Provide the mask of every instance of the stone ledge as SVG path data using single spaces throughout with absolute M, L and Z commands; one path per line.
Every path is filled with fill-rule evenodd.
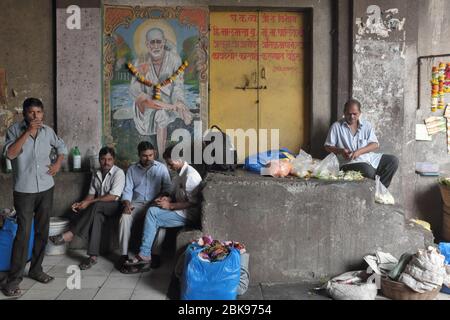
M 374 182 L 370 180 L 359 182 L 304 180 L 295 178 L 275 179 L 247 173 L 238 172 L 236 176 L 212 173 L 208 175 L 203 193 L 202 222 L 203 232 L 209 234 L 218 239 L 239 241 L 245 244 L 250 254 L 250 273 L 252 282 L 286 282 L 327 277 L 363 267 L 363 256 L 380 249 L 398 256 L 407 251 L 414 252 L 418 249 L 433 243 L 433 235 L 421 227 L 407 222 L 401 207 L 375 204 L 374 199 Z

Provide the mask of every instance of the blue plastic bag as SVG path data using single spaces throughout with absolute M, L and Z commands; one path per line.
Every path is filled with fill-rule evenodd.
M 450 264 L 450 243 L 441 242 L 440 244 L 439 242 L 439 249 L 441 253 L 441 254 L 445 256 L 445 264 Z M 446 287 L 448 286 L 443 285 L 441 291 L 442 292 L 448 294 L 450 294 L 450 288 Z
M 261 173 L 261 169 L 265 167 L 269 161 L 274 160 L 289 158 L 296 158 L 287 148 L 283 148 L 278 150 L 272 150 L 263 152 L 247 157 L 245 160 L 244 168 L 249 171 Z
M 0 272 L 9 271 L 10 267 L 13 245 L 14 240 L 16 235 L 18 226 L 15 219 L 7 218 L 4 223 L 3 227 L 0 230 Z M 34 243 L 34 220 L 32 223 L 30 237 L 28 247 L 28 261 L 31 260 Z
M 198 254 L 204 249 L 196 244 L 190 244 L 186 250 L 185 264 L 181 284 L 181 300 L 235 300 L 237 297 L 237 291 L 240 280 L 240 251 L 232 247 L 230 252 L 223 260 L 214 262 L 206 261 L 200 258 Z

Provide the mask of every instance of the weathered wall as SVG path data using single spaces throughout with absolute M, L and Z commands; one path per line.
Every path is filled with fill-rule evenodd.
M 96 8 L 98 1 L 79 1 L 58 1 L 57 20 L 57 78 L 58 122 L 62 127 L 61 135 L 71 148 L 77 144 L 82 146 L 82 155 L 86 155 L 86 150 L 91 146 L 95 146 L 101 142 L 101 63 L 101 24 L 100 9 Z M 125 0 L 112 0 L 102 2 L 108 4 L 151 6 L 188 6 L 226 8 L 260 7 L 267 8 L 275 7 L 288 8 L 313 8 L 313 71 L 313 82 L 308 85 L 312 87 L 311 109 L 312 113 L 311 135 L 313 156 L 323 155 L 324 151 L 322 146 L 331 120 L 331 69 L 332 56 L 331 35 L 331 1 L 310 0 L 274 2 L 266 0 L 262 1 L 248 1 L 242 2 L 238 0 L 230 1 L 155 1 L 151 3 L 147 1 Z M 78 4 L 82 7 L 82 30 L 66 30 L 64 18 L 69 16 L 64 9 L 71 4 Z
M 88 191 L 91 175 L 87 172 L 83 173 L 61 172 L 55 176 L 54 204 L 51 216 L 65 216 L 69 217 L 72 216 L 70 207 L 74 202 L 78 202 L 84 198 Z M 6 174 L 0 173 L 0 208 L 9 208 L 13 207 L 13 181 L 12 174 Z
M 450 2 L 443 0 L 415 1 L 391 0 L 365 1 L 354 1 L 353 31 L 354 35 L 353 54 L 353 95 L 362 101 L 365 115 L 375 126 L 380 142 L 382 152 L 393 153 L 400 157 L 401 162 L 399 171 L 395 178 L 391 189 L 395 197 L 405 208 L 407 217 L 417 217 L 431 223 L 436 238 L 440 236 L 442 205 L 436 178 L 421 177 L 415 173 L 415 163 L 428 161 L 439 163 L 444 172 L 449 168 L 445 133 L 434 136 L 432 142 L 415 141 L 415 125 L 432 115 L 442 115 L 442 111 L 434 114 L 430 112 L 429 84 L 430 74 L 422 74 L 421 79 L 422 88 L 418 88 L 418 56 L 450 53 L 450 34 L 448 33 L 450 21 L 447 15 L 450 10 Z M 378 6 L 382 11 L 378 17 L 375 6 Z M 419 92 L 424 92 L 419 104 Z M 380 21 L 385 23 L 384 27 L 378 23 Z M 363 24 L 359 23 L 358 17 Z
M 421 123 L 429 114 L 429 105 L 425 104 L 418 109 L 418 92 L 417 83 L 418 69 L 417 56 L 450 53 L 450 19 L 446 16 L 450 10 L 450 2 L 446 0 L 359 0 L 354 2 L 353 18 L 351 23 L 353 30 L 353 91 L 356 97 L 362 100 L 366 117 L 376 125 L 383 152 L 398 154 L 401 159 L 401 168 L 391 188 L 397 200 L 406 207 L 406 216 L 415 216 L 431 222 L 435 231 L 439 235 L 441 208 L 441 200 L 435 179 L 420 177 L 414 173 L 415 161 L 433 161 L 441 164 L 442 168 L 449 168 L 445 134 L 436 135 L 431 142 L 415 142 L 415 123 Z M 10 99 L 9 108 L 20 107 L 24 97 L 36 96 L 44 100 L 47 124 L 52 125 L 56 122 L 59 134 L 64 138 L 70 148 L 79 143 L 84 156 L 88 147 L 101 145 L 101 18 L 99 1 L 57 1 L 57 18 L 54 18 L 50 0 L 2 0 L 0 4 L 0 19 L 3 23 L 0 35 L 0 43 L 7 44 L 0 54 L 0 67 L 7 68 L 9 88 L 17 90 L 18 96 Z M 318 156 L 323 152 L 322 146 L 331 118 L 331 81 L 332 49 L 331 44 L 332 18 L 332 1 L 308 0 L 276 2 L 270 1 L 224 1 L 203 0 L 199 1 L 175 0 L 159 1 L 112 0 L 104 2 L 110 4 L 156 5 L 167 6 L 212 6 L 220 8 L 264 7 L 313 8 L 312 125 L 313 155 Z M 374 33 L 358 35 L 359 27 L 356 23 L 356 17 L 365 22 L 372 15 L 366 11 L 370 5 L 377 5 L 384 11 L 391 8 L 398 8 L 398 14 L 390 13 L 401 22 L 406 19 L 402 31 L 392 23 L 387 37 L 380 36 L 382 31 L 374 29 Z M 65 29 L 66 6 L 78 3 L 82 6 L 82 30 Z M 54 56 L 52 20 L 56 19 L 57 57 Z M 55 94 L 53 82 L 56 76 L 57 120 L 53 111 Z M 53 65 L 56 58 L 57 77 L 53 71 Z M 33 23 L 17 23 L 19 19 Z M 390 21 L 386 14 L 380 18 Z M 0 145 L 4 137 L 0 134 Z
M 24 99 L 28 97 L 36 97 L 42 99 L 45 110 L 45 123 L 54 127 L 54 76 L 53 63 L 54 59 L 53 36 L 53 25 L 52 2 L 47 0 L 23 0 L 19 1 L 9 0 L 1 0 L 0 5 L 0 19 L 1 23 L 0 42 L 2 46 L 0 53 L 0 68 L 6 69 L 8 86 L 8 99 L 7 106 L 0 106 L 0 148 L 3 144 L 4 140 L 6 112 L 11 116 L 14 112 L 16 121 L 21 119 L 21 110 Z M 13 88 L 17 93 L 17 97 L 12 95 Z M 16 109 L 20 109 L 18 115 Z
M 409 163 L 409 168 L 403 172 L 404 180 L 408 181 L 403 190 L 405 201 L 405 206 L 408 210 L 421 218 L 430 222 L 437 237 L 441 234 L 442 208 L 442 202 L 437 183 L 435 178 L 420 177 L 414 173 L 414 163 L 427 161 L 440 164 L 442 174 L 450 174 L 449 157 L 447 151 L 447 137 L 444 132 L 434 136 L 432 142 L 415 142 L 415 123 L 421 123 L 431 115 L 440 116 L 444 113 L 440 111 L 432 114 L 430 110 L 430 83 L 431 73 L 426 71 L 431 63 L 435 65 L 441 61 L 450 62 L 450 56 L 446 58 L 438 58 L 431 60 L 422 60 L 421 88 L 418 88 L 417 81 L 410 81 L 406 83 L 405 108 L 405 123 L 404 164 Z M 430 0 L 428 1 L 418 1 L 416 12 L 411 11 L 411 15 L 417 17 L 418 34 L 416 46 L 412 46 L 408 52 L 409 63 L 408 76 L 412 79 L 418 79 L 418 57 L 432 55 L 450 54 L 450 19 L 448 15 L 450 11 L 450 2 L 445 0 Z M 414 185 L 414 192 L 411 192 L 411 185 Z M 420 103 L 418 93 L 421 92 Z
M 57 121 L 60 135 L 66 143 L 69 149 L 78 146 L 84 160 L 88 149 L 92 148 L 97 151 L 101 146 L 101 130 L 102 126 L 101 95 L 102 64 L 101 53 L 101 16 L 100 1 L 71 1 L 57 1 L 56 16 L 56 74 Z M 65 12 L 70 5 L 78 5 L 81 9 L 81 29 L 70 29 L 66 27 L 66 21 L 73 14 Z
M 285 282 L 332 276 L 351 270 L 358 270 L 364 265 L 363 257 L 378 250 L 389 252 L 398 257 L 405 252 L 413 252 L 432 243 L 431 233 L 420 227 L 406 221 L 402 209 L 395 206 L 381 205 L 374 203 L 374 185 L 368 180 L 361 182 L 327 182 L 318 180 L 274 179 L 247 173 L 236 177 L 219 174 L 209 174 L 203 193 L 204 197 L 202 222 L 203 232 L 222 240 L 243 241 L 250 256 L 250 276 L 252 283 L 265 282 Z
M 353 62 L 353 96 L 361 102 L 363 107 L 363 117 L 373 123 L 381 144 L 380 152 L 394 154 L 401 157 L 402 153 L 402 143 L 401 135 L 403 128 L 403 115 L 404 85 L 406 74 L 405 66 L 406 32 L 405 28 L 406 18 L 406 1 L 354 1 L 354 39 Z M 400 188 L 394 188 L 394 196 L 401 201 Z M 397 186 L 401 183 L 400 175 L 396 175 L 393 184 Z M 395 19 L 399 19 L 398 25 L 385 26 Z M 385 10 L 392 9 L 391 17 Z M 394 10 L 399 11 L 396 15 Z

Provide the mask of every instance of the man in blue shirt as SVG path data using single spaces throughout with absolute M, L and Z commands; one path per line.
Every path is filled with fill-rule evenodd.
M 325 143 L 325 148 L 328 152 L 336 154 L 342 171 L 359 171 L 367 178 L 375 179 L 376 175 L 380 176 L 380 180 L 386 188 L 389 186 L 394 175 L 398 168 L 399 163 L 398 158 L 392 155 L 383 154 L 374 152 L 380 147 L 372 125 L 368 121 L 360 120 L 361 110 L 361 105 L 359 101 L 352 99 L 345 104 L 344 111 L 344 118 L 334 123 L 330 128 L 327 139 Z
M 14 241 L 10 269 L 6 285 L 1 289 L 6 296 L 19 296 L 21 293 L 19 285 L 23 278 L 23 274 L 27 261 L 28 246 L 32 223 L 34 219 L 35 234 L 33 252 L 30 269 L 28 275 L 32 279 L 44 283 L 50 282 L 54 278 L 43 272 L 42 265 L 45 253 L 45 248 L 48 240 L 49 224 L 53 203 L 54 182 L 53 177 L 60 169 L 64 157 L 67 153 L 67 149 L 64 143 L 51 128 L 43 124 L 44 113 L 42 101 L 35 98 L 27 98 L 23 104 L 23 111 L 24 121 L 15 124 L 8 129 L 6 136 L 6 143 L 4 149 L 4 153 L 12 162 L 14 181 L 14 206 L 17 212 L 17 221 L 18 227 L 16 237 Z M 58 156 L 55 163 L 50 162 L 50 152 L 55 148 Z
M 167 167 L 163 164 L 155 160 L 156 152 L 153 146 L 150 142 L 144 141 L 138 144 L 139 162 L 130 166 L 126 172 L 125 187 L 122 195 L 123 211 L 119 227 L 119 238 L 121 254 L 121 258 L 119 262 L 119 267 L 121 271 L 126 272 L 126 269 L 122 268 L 123 263 L 128 259 L 128 248 L 131 235 L 131 230 L 134 222 L 139 219 L 143 219 L 148 208 L 154 199 L 162 195 L 167 195 L 171 193 L 172 189 L 172 185 L 169 173 Z

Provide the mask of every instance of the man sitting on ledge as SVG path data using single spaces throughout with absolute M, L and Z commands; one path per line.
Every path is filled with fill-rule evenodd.
M 89 257 L 83 260 L 79 266 L 82 271 L 88 269 L 97 263 L 97 258 L 99 254 L 102 229 L 106 217 L 117 216 L 121 214 L 121 203 L 118 201 L 123 191 L 125 183 L 125 175 L 122 169 L 114 165 L 115 157 L 115 149 L 108 147 L 103 147 L 99 153 L 100 170 L 93 174 L 88 194 L 81 202 L 73 203 L 72 210 L 76 213 L 80 213 L 81 217 L 75 224 L 71 226 L 70 230 L 62 234 L 49 237 L 52 242 L 57 245 L 72 241 L 75 234 L 89 242 L 88 250 L 87 252 Z
M 388 188 L 395 173 L 397 171 L 399 162 L 396 156 L 372 152 L 379 148 L 379 143 L 372 126 L 368 121 L 360 120 L 361 112 L 361 106 L 360 102 L 354 99 L 350 99 L 345 105 L 344 110 L 344 118 L 334 123 L 331 127 L 329 131 L 325 146 L 326 151 L 336 154 L 339 160 L 341 170 L 346 171 L 360 171 L 364 177 L 375 179 L 376 175 L 380 176 L 380 180 L 386 188 Z
M 163 157 L 169 168 L 177 172 L 179 174 L 173 178 L 172 183 L 174 187 L 172 198 L 164 196 L 158 198 L 154 201 L 156 205 L 149 208 L 145 217 L 143 236 L 139 254 L 137 254 L 133 259 L 126 261 L 125 266 L 129 268 L 129 273 L 139 272 L 142 268 L 151 263 L 151 250 L 159 228 L 162 232 L 163 228 L 180 227 L 197 222 L 199 217 L 197 208 L 199 191 L 202 179 L 199 173 L 185 161 L 178 157 L 172 154 L 174 145 L 165 150 Z M 157 238 L 162 237 L 159 234 Z

